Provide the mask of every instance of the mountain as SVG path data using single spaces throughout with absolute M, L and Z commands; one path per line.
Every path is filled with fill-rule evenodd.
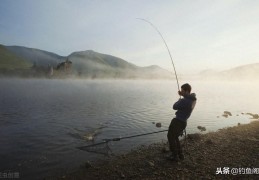
M 9 51 L 17 56 L 22 58 L 26 60 L 28 62 L 37 66 L 40 66 L 47 67 L 48 65 L 53 66 L 58 66 L 56 65 L 63 61 L 64 61 L 65 57 L 57 55 L 57 54 L 46 51 L 41 50 L 37 49 L 24 47 L 20 46 L 5 46 Z
M 93 78 L 134 78 L 132 79 L 141 78 L 147 79 L 156 78 L 161 78 L 174 79 L 174 75 L 168 71 L 154 65 L 146 67 L 139 67 L 120 58 L 110 55 L 100 53 L 90 50 L 74 52 L 67 56 L 63 56 L 50 52 L 37 49 L 18 46 L 5 46 L 0 44 L 0 75 L 22 75 L 28 77 L 32 76 L 35 77 L 44 77 L 53 74 L 53 76 L 59 78 L 70 77 Z M 205 70 L 198 74 L 197 78 L 205 80 L 259 80 L 259 63 L 245 65 L 222 71 L 216 71 L 211 69 Z M 65 66 L 67 62 L 70 66 Z M 59 70 L 60 65 L 64 65 Z M 67 71 L 67 67 L 69 67 L 69 71 Z M 49 73 L 54 70 L 54 73 Z M 52 67 L 52 70 L 49 68 Z
M 139 67 L 120 58 L 113 56 L 99 53 L 91 50 L 75 52 L 66 57 L 73 63 L 73 70 L 77 72 L 80 76 L 84 76 L 94 78 L 103 78 L 107 77 L 112 78 L 170 78 L 171 76 L 169 72 L 157 66 L 143 67 Z
M 156 65 L 150 65 L 152 66 L 144 67 L 142 68 L 141 71 L 147 74 L 148 74 L 153 77 L 169 78 L 171 78 L 175 79 L 175 75 L 172 74 L 172 72 L 167 71 Z
M 255 63 L 253 64 L 249 64 L 240 66 L 226 70 L 222 71 L 207 70 L 203 71 L 199 74 L 199 76 L 201 79 L 216 80 L 259 80 L 259 63 Z
M 3 72 L 4 68 L 5 70 L 22 69 L 27 69 L 32 66 L 32 64 L 24 59 L 20 57 L 19 57 L 12 53 L 8 51 L 8 50 L 5 46 L 1 45 L 0 46 L 0 68 Z
M 9 54 L 21 59 L 21 61 L 26 62 L 31 65 L 33 71 L 32 75 L 37 77 L 37 72 L 40 71 L 41 75 L 45 73 L 46 75 L 52 74 L 56 77 L 70 77 L 93 78 L 146 78 L 173 78 L 173 75 L 168 71 L 163 69 L 158 66 L 140 67 L 126 61 L 120 58 L 111 55 L 103 54 L 90 50 L 74 52 L 67 57 L 58 55 L 54 53 L 37 49 L 24 47 L 20 46 L 3 46 Z M 54 73 L 49 73 L 53 70 L 50 71 L 50 67 L 53 67 Z
M 92 50 L 88 50 L 84 51 L 74 52 L 68 56 L 68 59 L 71 61 L 80 62 L 84 63 L 92 61 L 92 62 L 115 68 L 134 69 L 138 68 L 137 67 L 136 65 L 129 63 L 126 61 L 120 58 L 119 58 L 109 55 L 99 53 Z
M 231 80 L 236 80 L 240 79 L 249 80 L 259 80 L 259 63 L 253 63 L 255 64 L 251 64 L 235 67 L 235 68 L 224 71 L 221 72 L 221 76 L 224 77 L 226 77 Z

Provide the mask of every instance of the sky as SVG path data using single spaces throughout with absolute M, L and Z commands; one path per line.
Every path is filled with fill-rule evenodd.
M 259 63 L 259 0 L 253 0 L 43 0 L 0 0 L 0 44 L 7 45 L 17 45 L 49 51 L 59 55 L 66 56 L 76 51 L 93 50 L 100 53 L 109 54 L 120 58 L 139 66 L 157 65 L 168 70 L 173 71 L 171 59 L 165 45 L 156 30 L 149 24 L 136 18 L 143 18 L 154 24 L 162 34 L 172 55 L 176 70 L 178 74 L 193 74 L 207 69 L 224 70 L 246 64 Z

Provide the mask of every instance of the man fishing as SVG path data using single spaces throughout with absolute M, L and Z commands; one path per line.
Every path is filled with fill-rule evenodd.
M 184 98 L 180 98 L 173 106 L 173 110 L 177 110 L 175 114 L 176 116 L 177 117 L 173 118 L 170 124 L 167 136 L 168 138 L 169 146 L 170 150 L 172 153 L 169 157 L 170 160 L 174 161 L 183 160 L 184 156 L 182 150 L 179 139 L 179 137 L 183 132 L 187 125 L 187 119 L 189 118 L 196 103 L 196 97 L 195 93 L 191 93 L 191 87 L 188 83 L 181 85 L 181 91 L 178 91 L 178 94 Z

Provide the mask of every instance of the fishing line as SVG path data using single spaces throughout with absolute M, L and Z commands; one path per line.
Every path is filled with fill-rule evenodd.
M 173 67 L 177 83 L 178 91 L 180 91 L 180 88 L 178 78 L 176 71 L 176 70 L 173 60 L 171 53 L 167 44 L 163 36 L 156 26 L 154 24 L 147 20 L 142 18 L 137 18 L 135 19 L 141 20 L 149 24 L 155 29 L 162 39 L 165 45 L 170 57 Z M 185 135 L 185 145 L 187 149 L 187 140 L 186 133 L 186 129 L 183 130 L 183 131 Z M 180 97 L 181 100 L 181 95 L 179 95 Z
M 173 60 L 171 53 L 167 44 L 163 36 L 156 26 L 147 20 L 142 18 L 135 18 L 141 20 L 149 24 L 155 29 L 162 39 L 165 45 L 170 57 L 173 67 L 175 75 L 177 81 L 178 91 L 180 91 L 180 88 L 178 78 L 176 71 L 176 70 Z
M 136 137 L 148 135 L 167 131 L 169 130 L 160 130 L 162 131 L 157 131 L 148 133 L 140 134 L 129 136 L 117 138 L 107 139 L 103 139 L 103 141 L 98 143 L 93 144 L 79 147 L 77 147 L 78 149 L 90 152 L 93 152 L 103 154 L 108 154 L 111 150 L 108 144 L 109 142 L 114 141 L 119 141 L 123 139 L 133 138 Z M 180 88 L 178 78 L 176 71 L 176 70 L 171 53 L 166 42 L 164 38 L 156 26 L 150 22 L 145 19 L 140 18 L 136 18 L 143 21 L 144 21 L 152 26 L 158 33 L 162 39 L 166 47 L 170 57 L 173 67 L 177 83 L 178 89 L 179 92 L 180 90 Z M 105 147 L 100 149 L 104 149 L 105 151 L 106 152 L 98 151 L 100 152 L 96 151 L 100 148 L 97 147 L 99 146 L 103 146 L 101 145 L 105 145 Z M 186 139 L 186 130 L 184 130 L 185 136 L 185 141 Z M 181 99 L 181 96 L 180 97 Z M 92 149 L 93 148 L 95 149 Z

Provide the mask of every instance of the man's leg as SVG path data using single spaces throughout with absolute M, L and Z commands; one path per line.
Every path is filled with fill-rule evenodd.
M 175 140 L 173 136 L 174 132 L 175 120 L 173 119 L 170 124 L 167 136 L 170 150 L 172 152 L 174 148 L 176 145 L 175 144 Z
M 179 122 L 179 132 L 177 140 L 177 150 L 179 158 L 179 159 L 183 160 L 184 158 L 184 157 L 181 145 L 179 139 L 179 137 L 183 132 L 186 127 L 187 123 L 185 122 Z
M 169 125 L 169 130 L 167 135 L 170 149 L 172 153 L 171 157 L 169 158 L 172 160 L 173 160 L 177 161 L 178 159 L 178 154 L 177 141 L 179 142 L 178 136 L 179 132 L 179 125 L 176 119 L 173 119 L 171 122 L 170 127 Z

